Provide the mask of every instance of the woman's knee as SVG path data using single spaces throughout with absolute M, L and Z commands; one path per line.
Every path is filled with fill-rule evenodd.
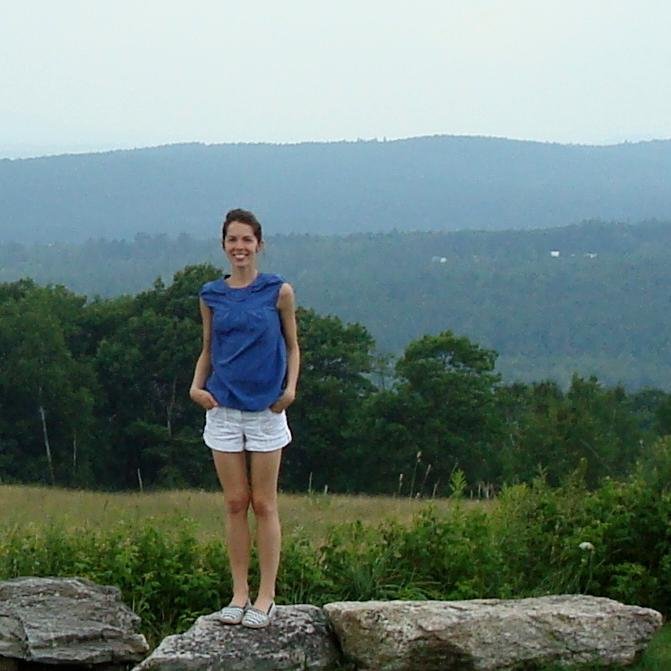
M 246 513 L 250 504 L 250 497 L 248 493 L 241 493 L 229 496 L 225 496 L 225 504 L 227 513 L 232 515 Z
M 277 496 L 269 496 L 254 494 L 252 491 L 251 504 L 256 517 L 269 517 L 277 514 L 278 510 L 277 503 Z

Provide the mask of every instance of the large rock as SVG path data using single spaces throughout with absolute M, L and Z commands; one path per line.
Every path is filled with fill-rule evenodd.
M 336 668 L 340 660 L 340 652 L 325 615 L 320 608 L 310 605 L 278 606 L 274 620 L 268 628 L 259 630 L 221 624 L 214 615 L 201 616 L 186 633 L 167 637 L 146 660 L 136 667 L 134 671 L 204 671 L 221 670 L 232 671 L 316 670 Z
M 361 669 L 390 670 L 492 671 L 534 667 L 539 664 L 553 663 L 562 665 L 592 663 L 607 666 L 622 666 L 632 663 L 662 624 L 662 616 L 654 610 L 624 605 L 609 599 L 585 596 L 567 595 L 514 600 L 345 602 L 327 604 L 324 608 L 338 636 L 345 656 Z
M 0 667 L 10 668 L 17 660 L 40 664 L 49 664 L 122 666 L 139 661 L 148 653 L 146 638 L 137 632 L 140 619 L 121 602 L 120 591 L 116 587 L 100 586 L 86 580 L 75 578 L 19 578 L 0 583 Z

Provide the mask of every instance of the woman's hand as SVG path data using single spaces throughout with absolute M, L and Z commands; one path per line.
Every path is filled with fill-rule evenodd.
M 296 394 L 292 391 L 285 389 L 285 390 L 278 400 L 270 406 L 270 410 L 275 413 L 280 413 L 290 406 L 294 402 Z
M 191 387 L 189 394 L 191 399 L 206 410 L 208 410 L 218 406 L 216 399 L 207 390 Z

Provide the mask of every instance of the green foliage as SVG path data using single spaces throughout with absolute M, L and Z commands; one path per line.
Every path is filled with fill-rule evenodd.
M 593 377 L 586 380 L 574 374 L 569 390 L 565 393 L 554 383 L 537 383 L 528 387 L 518 385 L 502 390 L 499 400 L 507 417 L 508 436 L 502 457 L 504 481 L 530 481 L 539 467 L 553 485 L 559 484 L 570 472 L 583 467 L 588 484 L 594 486 L 605 476 L 622 477 L 629 473 L 641 450 L 643 440 L 648 434 L 632 411 L 626 394 L 621 387 L 606 389 Z
M 671 624 L 667 623 L 655 637 L 644 653 L 641 660 L 633 667 L 631 671 L 665 671 L 671 667 Z
M 132 298 L 87 302 L 61 287 L 38 287 L 26 280 L 0 287 L 0 401 L 3 411 L 0 426 L 0 478 L 11 481 L 48 481 L 68 485 L 125 488 L 136 486 L 141 477 L 146 485 L 192 486 L 209 482 L 210 462 L 198 436 L 199 413 L 186 395 L 202 333 L 196 293 L 204 281 L 218 274 L 212 266 L 185 267 L 167 290 L 160 281 L 149 291 Z
M 479 480 L 491 481 L 499 472 L 496 446 L 501 438 L 503 419 L 496 402 L 496 388 L 499 378 L 493 371 L 496 354 L 446 330 L 435 336 L 426 336 L 410 344 L 396 364 L 397 381 L 393 388 L 379 392 L 362 405 L 359 420 L 358 448 L 360 470 L 358 474 L 353 469 L 353 478 L 365 476 L 368 482 L 358 481 L 359 487 L 366 486 L 374 491 L 393 492 L 401 473 L 413 492 L 424 493 L 422 484 L 443 493 L 455 468 L 463 469 L 467 481 L 475 482 Z
M 389 520 L 373 527 L 354 521 L 334 525 L 320 542 L 300 531 L 285 538 L 278 582 L 278 602 L 322 604 L 334 600 L 512 598 L 555 593 L 592 593 L 658 609 L 667 615 L 671 614 L 671 494 L 650 487 L 638 477 L 622 482 L 609 481 L 597 490 L 587 491 L 579 473 L 561 488 L 552 488 L 542 479 L 504 489 L 497 502 L 487 509 L 457 502 L 441 515 L 429 505 L 407 526 Z M 144 630 L 155 640 L 168 633 L 184 629 L 197 615 L 215 610 L 229 598 L 231 587 L 224 545 L 219 541 L 198 541 L 192 523 L 176 518 L 169 532 L 161 531 L 151 522 L 136 523 L 124 522 L 104 531 L 85 529 L 66 531 L 60 526 L 3 528 L 0 537 L 0 579 L 24 575 L 77 575 L 120 587 L 126 600 L 143 619 Z
M 656 422 L 658 431 L 664 435 L 671 435 L 671 397 L 667 397 L 657 406 L 656 413 Z
M 155 643 L 164 635 L 187 628 L 197 616 L 215 610 L 230 591 L 230 577 L 222 567 L 226 563 L 225 553 L 221 543 L 198 543 L 187 520 L 176 518 L 173 533 L 169 534 L 158 530 L 149 523 L 138 525 L 124 523 L 104 532 L 85 530 L 73 533 L 51 525 L 43 529 L 5 529 L 0 544 L 0 574 L 3 579 L 27 575 L 42 576 L 74 576 L 85 577 L 102 584 L 111 584 L 120 588 L 126 603 L 142 618 L 144 630 Z
M 665 435 L 645 448 L 638 463 L 638 472 L 642 480 L 646 482 L 656 490 L 660 490 L 668 493 L 671 489 L 671 435 Z
M 455 469 L 452 474 L 449 481 L 450 489 L 450 496 L 455 499 L 459 499 L 463 497 L 467 486 L 467 482 L 463 471 L 459 469 Z
M 463 493 L 509 482 L 530 482 L 541 468 L 551 484 L 557 485 L 584 462 L 588 487 L 595 488 L 604 477 L 624 477 L 661 432 L 668 395 L 652 389 L 629 396 L 622 387 L 606 388 L 593 377 L 574 376 L 567 392 L 552 382 L 503 386 L 495 369 L 497 353 L 449 330 L 412 341 L 396 362 L 374 352 L 374 340 L 363 326 L 300 308 L 297 314 L 303 361 L 298 397 L 289 412 L 294 439 L 284 458 L 281 484 L 284 489 L 386 493 L 420 497 L 450 494 L 450 480 L 457 469 L 464 474 Z M 201 284 L 220 273 L 213 265 L 205 264 L 181 269 L 168 287 L 159 279 L 151 289 L 134 296 L 88 302 L 60 286 L 41 288 L 28 279 L 0 286 L 0 476 L 2 482 L 52 482 L 58 485 L 120 489 L 163 487 L 209 487 L 215 484 L 209 453 L 202 443 L 203 412 L 187 396 L 202 333 L 197 296 Z M 668 469 L 660 460 L 655 467 L 663 479 Z
M 341 489 L 347 489 L 348 457 L 346 447 L 359 406 L 375 390 L 367 375 L 370 370 L 373 341 L 369 333 L 360 324 L 344 324 L 337 317 L 317 315 L 313 310 L 298 309 L 297 316 L 301 353 L 300 390 L 296 401 L 289 411 L 294 440 L 284 459 L 282 483 L 294 489 L 305 490 L 310 481 L 317 490 L 327 485 Z
M 94 397 L 98 388 L 93 368 L 85 357 L 75 357 L 72 351 L 77 349 L 81 331 L 80 317 L 84 300 L 61 287 L 40 288 L 25 281 L 0 291 L 7 298 L 0 305 L 0 402 L 3 411 L 0 423 L 0 436 L 8 439 L 5 445 L 11 449 L 12 443 L 18 450 L 6 462 L 8 478 L 19 480 L 27 473 L 32 481 L 53 482 L 57 480 L 68 484 L 83 484 L 90 467 L 90 451 L 93 447 Z

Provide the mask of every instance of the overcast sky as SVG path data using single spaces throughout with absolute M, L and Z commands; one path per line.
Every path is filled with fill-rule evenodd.
M 287 0 L 268 2 L 213 0 L 0 0 L 0 156 L 22 156 L 187 142 L 276 142 L 407 137 L 434 134 L 468 134 L 575 143 L 609 143 L 671 137 L 671 3 L 661 0 L 415 0 L 407 3 L 390 0 Z

